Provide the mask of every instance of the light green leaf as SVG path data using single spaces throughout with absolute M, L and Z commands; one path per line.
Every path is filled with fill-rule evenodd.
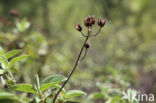
M 35 84 L 38 91 L 39 94 L 40 92 L 40 86 L 38 74 L 36 74 L 35 77 Z
M 26 55 L 22 55 L 24 56 L 20 56 L 13 59 L 9 62 L 9 68 L 10 68 L 16 63 L 22 60 L 23 59 L 24 59 L 28 56 Z
M 67 78 L 65 76 L 59 75 L 53 75 L 49 77 L 47 77 L 47 78 L 43 80 L 42 84 L 50 83 L 57 84 L 62 82 L 66 80 Z
M 31 93 L 38 94 L 34 87 L 30 84 L 19 84 L 12 86 L 11 89 L 18 91 Z
M 6 58 L 8 59 L 14 56 L 22 51 L 23 50 L 13 50 L 6 53 Z
M 14 96 L 14 95 L 10 93 L 6 93 L 4 92 L 5 93 L 0 93 L 0 99 L 4 99 L 13 98 Z
M 57 83 L 45 83 L 47 84 L 42 84 L 40 89 L 41 91 L 42 92 L 51 87 L 55 85 Z
M 64 81 L 67 79 L 65 76 L 59 75 L 53 75 L 49 77 L 48 77 L 44 80 L 43 81 L 40 89 L 41 91 L 42 92 L 47 89 L 53 86 L 55 86 L 55 85 Z
M 101 93 L 93 93 L 88 97 L 91 99 L 100 99 L 104 98 L 104 95 Z
M 0 55 L 0 64 L 1 62 L 3 66 L 4 64 L 3 69 L 7 67 L 8 65 L 8 61 L 4 56 Z M 5 67 L 4 68 L 4 66 L 5 66 Z
M 67 98 L 75 97 L 84 95 L 88 95 L 84 92 L 79 90 L 71 90 L 67 92 L 66 95 Z

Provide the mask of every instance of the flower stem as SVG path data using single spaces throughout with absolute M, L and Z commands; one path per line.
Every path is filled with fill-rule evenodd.
M 76 61 L 74 66 L 66 81 L 65 81 L 57 93 L 54 98 L 53 103 L 55 103 L 56 100 L 59 94 L 64 87 L 67 83 L 74 72 L 78 64 L 82 53 L 85 47 L 85 45 L 87 41 L 89 38 L 90 37 L 86 37 L 86 38 L 82 46 Z

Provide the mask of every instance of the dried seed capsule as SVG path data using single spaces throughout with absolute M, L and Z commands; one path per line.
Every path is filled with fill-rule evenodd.
M 103 21 L 100 17 L 98 20 L 98 24 L 101 28 L 102 27 L 104 26 L 106 22 L 106 17 Z
M 92 19 L 89 15 L 84 21 L 84 25 L 88 27 L 88 26 L 92 26 Z
M 80 24 L 79 24 L 75 26 L 76 30 L 81 31 L 82 31 L 82 28 Z
M 86 42 L 85 47 L 87 50 L 90 46 L 88 42 Z

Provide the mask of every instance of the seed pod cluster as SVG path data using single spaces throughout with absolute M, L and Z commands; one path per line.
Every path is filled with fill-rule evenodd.
M 88 16 L 88 17 L 84 19 L 84 25 L 87 27 L 91 27 L 96 23 L 95 16 L 90 17 L 92 16 Z M 97 23 L 100 28 L 104 26 L 106 22 L 106 18 L 103 19 L 99 18 Z M 79 24 L 78 23 L 75 27 L 77 31 L 78 30 L 80 33 L 82 30 L 82 26 Z

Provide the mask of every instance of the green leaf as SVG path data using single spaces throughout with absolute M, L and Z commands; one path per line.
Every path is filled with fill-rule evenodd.
M 10 68 L 10 71 L 14 73 L 20 74 L 22 72 L 16 68 Z
M 2 63 L 2 65 L 5 65 L 3 67 L 5 66 L 5 68 L 8 66 L 8 60 L 4 56 L 0 55 L 0 63 Z M 3 68 L 3 69 L 5 69 Z
M 8 59 L 14 56 L 22 51 L 23 50 L 13 50 L 6 53 L 6 58 Z
M 91 99 L 100 99 L 104 98 L 104 95 L 101 93 L 93 93 L 88 97 Z
M 51 87 L 55 85 L 57 83 L 45 83 L 47 84 L 42 84 L 40 89 L 41 91 L 42 92 Z
M 5 93 L 0 93 L 0 99 L 4 99 L 13 98 L 14 96 L 14 95 L 10 93 L 6 93 L 4 92 Z
M 28 56 L 26 55 L 22 55 L 24 56 L 20 56 L 13 59 L 9 62 L 9 66 L 8 67 L 10 68 L 16 63 L 22 60 L 23 59 L 24 59 Z
M 84 95 L 88 95 L 84 92 L 79 90 L 71 90 L 67 92 L 66 95 L 67 98 L 75 97 Z
M 11 89 L 18 91 L 31 93 L 38 94 L 34 87 L 30 84 L 19 84 L 12 86 Z
M 59 75 L 53 75 L 49 77 L 47 77 L 47 78 L 43 80 L 42 84 L 50 83 L 54 83 L 57 84 L 62 82 L 66 80 L 67 78 L 65 76 Z
M 47 89 L 53 86 L 55 86 L 55 85 L 64 81 L 67 79 L 65 76 L 59 75 L 53 75 L 49 77 L 48 77 L 44 80 L 43 80 L 40 90 L 41 88 L 41 92 L 42 92 Z
M 38 91 L 39 94 L 40 92 L 40 86 L 38 74 L 36 74 L 35 77 L 35 84 Z

